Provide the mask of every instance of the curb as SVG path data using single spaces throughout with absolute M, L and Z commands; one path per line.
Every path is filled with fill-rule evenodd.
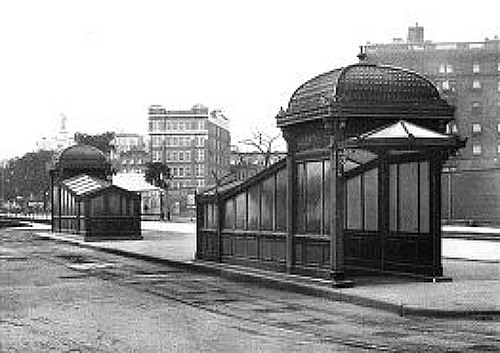
M 265 273 L 261 270 L 247 269 L 227 264 L 206 262 L 201 260 L 183 261 L 161 258 L 152 255 L 142 254 L 120 249 L 104 247 L 94 243 L 87 243 L 76 240 L 51 236 L 46 233 L 36 233 L 37 236 L 51 239 L 57 242 L 69 243 L 79 247 L 92 249 L 107 253 L 158 263 L 190 271 L 223 277 L 235 282 L 244 282 L 307 295 L 373 308 L 397 314 L 401 316 L 416 316 L 442 318 L 476 318 L 496 316 L 500 316 L 500 310 L 447 310 L 423 308 L 403 305 L 349 293 L 345 293 L 340 289 L 331 288 L 326 286 L 327 280 L 323 285 L 315 284 L 310 278 L 278 273 Z

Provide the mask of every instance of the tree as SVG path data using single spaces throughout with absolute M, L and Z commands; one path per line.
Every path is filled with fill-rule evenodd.
M 107 132 L 100 134 L 94 135 L 77 132 L 74 137 L 75 141 L 80 144 L 84 144 L 92 146 L 97 148 L 108 156 L 116 149 L 112 142 L 115 137 L 115 133 L 111 132 Z
M 169 180 L 171 179 L 171 175 L 170 168 L 166 164 L 159 162 L 151 162 L 146 164 L 145 179 L 148 183 L 160 188 L 166 192 L 169 186 Z M 164 219 L 163 204 L 163 198 L 160 194 L 160 201 L 161 219 Z M 170 214 L 168 211 L 167 215 L 167 219 L 170 220 Z
M 47 166 L 55 152 L 42 150 L 42 151 L 28 153 L 21 157 L 9 160 L 2 171 L 2 182 L 0 186 L 2 190 L 1 194 L 6 200 L 20 197 L 26 199 L 42 200 L 47 197 L 46 193 L 50 190 L 50 178 Z
M 146 166 L 145 176 L 145 180 L 149 183 L 164 190 L 168 189 L 168 182 L 171 178 L 170 169 L 166 164 L 159 162 L 153 162 L 151 163 L 147 163 Z
M 268 167 L 270 163 L 273 153 L 276 149 L 275 146 L 279 141 L 281 134 L 269 135 L 259 130 L 255 130 L 250 138 L 248 138 L 238 142 L 242 144 L 253 148 L 257 150 L 263 157 L 264 167 Z

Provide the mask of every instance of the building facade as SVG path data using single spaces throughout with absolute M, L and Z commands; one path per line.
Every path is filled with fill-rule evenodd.
M 266 156 L 260 152 L 253 152 L 241 151 L 234 147 L 232 148 L 230 162 L 230 169 L 231 175 L 234 175 L 235 179 L 242 180 L 251 177 L 272 164 L 276 163 L 280 160 L 286 157 L 286 152 L 273 152 L 269 153 L 268 160 L 266 166 Z
M 359 55 L 362 60 L 369 63 L 394 65 L 412 70 L 422 74 L 432 81 L 438 88 L 443 98 L 456 108 L 454 121 L 448 127 L 448 132 L 467 137 L 467 146 L 445 165 L 443 181 L 446 195 L 443 200 L 443 217 L 452 220 L 483 221 L 500 221 L 500 41 L 498 37 L 477 42 L 433 42 L 424 39 L 424 28 L 417 25 L 409 28 L 406 40 L 394 39 L 392 43 L 380 44 L 367 44 Z
M 209 111 L 208 107 L 198 104 L 187 110 L 168 110 L 159 105 L 150 106 L 148 114 L 151 162 L 164 162 L 171 170 L 172 179 L 170 183 L 169 195 L 173 203 L 171 213 L 183 213 L 194 206 L 194 195 L 197 190 L 215 184 L 216 180 L 229 172 L 230 162 L 230 142 L 229 121 L 220 110 Z
M 115 135 L 113 142 L 115 149 L 112 156 L 113 166 L 116 172 L 121 173 L 145 173 L 146 168 L 146 164 L 150 161 L 150 157 L 144 137 L 142 135 L 134 133 L 120 133 Z

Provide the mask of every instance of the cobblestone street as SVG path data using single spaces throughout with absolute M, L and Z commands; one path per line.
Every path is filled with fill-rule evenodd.
M 488 317 L 472 320 L 405 317 L 372 309 L 259 286 L 181 270 L 163 265 L 103 253 L 38 238 L 30 230 L 1 230 L 0 262 L 2 270 L 0 278 L 1 352 L 47 352 L 51 351 L 92 352 L 139 351 L 143 352 L 178 351 L 358 351 L 362 350 L 403 351 L 497 351 L 500 347 L 498 320 Z

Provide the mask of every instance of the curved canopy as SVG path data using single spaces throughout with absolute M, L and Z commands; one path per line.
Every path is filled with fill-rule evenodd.
M 440 98 L 439 92 L 431 81 L 419 74 L 405 69 L 387 66 L 363 63 L 359 63 L 325 73 L 313 78 L 302 85 L 296 90 L 290 99 L 288 109 L 278 116 L 278 126 L 284 126 L 293 123 L 336 115 L 340 115 L 356 117 L 379 117 L 394 114 L 403 115 L 407 114 L 417 115 L 422 118 L 436 116 L 453 116 L 453 108 Z
M 55 159 L 55 168 L 62 169 L 81 169 L 90 168 L 94 169 L 107 168 L 111 165 L 105 154 L 95 147 L 87 145 L 79 144 L 68 147 L 69 148 L 64 149 Z

